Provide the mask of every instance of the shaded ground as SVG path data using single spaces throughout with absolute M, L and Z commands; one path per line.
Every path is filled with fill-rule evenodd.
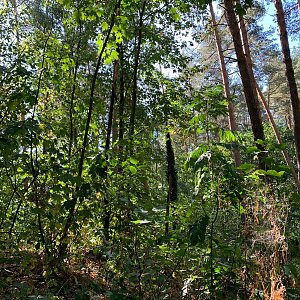
M 101 274 L 101 269 L 102 263 L 96 255 L 89 254 L 84 258 L 79 261 L 71 261 L 67 262 L 64 272 L 56 275 L 48 275 L 44 268 L 43 257 L 28 251 L 21 251 L 13 255 L 7 252 L 0 252 L 0 299 L 5 299 L 9 300 L 16 299 L 41 299 L 45 300 L 56 299 L 72 299 L 81 300 L 90 299 L 97 300 L 108 299 L 107 295 L 109 295 L 108 287 L 105 280 Z

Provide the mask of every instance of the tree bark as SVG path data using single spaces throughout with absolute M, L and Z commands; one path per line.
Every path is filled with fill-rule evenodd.
M 294 73 L 294 69 L 292 63 L 290 52 L 288 37 L 283 7 L 281 0 L 274 0 L 276 11 L 277 21 L 279 30 L 281 46 L 286 70 L 285 73 L 289 89 L 292 108 L 294 123 L 294 132 L 295 144 L 297 159 L 298 176 L 299 178 L 300 164 L 300 105 L 298 91 Z
M 112 87 L 110 105 L 108 119 L 107 130 L 106 134 L 105 151 L 108 151 L 110 148 L 110 143 L 113 124 L 114 107 L 116 100 L 116 93 L 118 74 L 118 69 L 119 63 L 116 59 L 114 62 L 113 69 L 113 74 Z
M 76 49 L 76 53 L 75 66 L 73 72 L 73 82 L 71 96 L 70 101 L 69 114 L 69 118 L 70 122 L 69 129 L 70 134 L 68 152 L 68 162 L 70 166 L 71 161 L 73 144 L 74 142 L 74 116 L 73 118 L 74 110 L 74 104 L 75 94 L 76 88 L 77 74 L 79 67 L 79 55 L 81 44 L 81 37 L 82 27 L 80 22 L 79 29 L 79 38 L 78 43 Z
M 239 24 L 241 36 L 242 36 L 244 53 L 246 58 L 248 70 L 254 84 L 259 98 L 264 108 L 268 118 L 270 124 L 273 130 L 276 140 L 278 144 L 282 144 L 282 140 L 279 132 L 271 112 L 269 108 L 269 106 L 260 88 L 259 87 L 254 75 L 253 70 L 253 65 L 251 57 L 251 55 L 246 28 L 245 23 L 242 17 L 239 17 Z M 298 188 L 300 187 L 300 183 L 291 160 L 286 150 L 282 150 L 282 153 L 285 161 L 287 165 L 290 169 L 293 177 Z
M 225 0 L 224 5 L 226 13 L 227 22 L 232 36 L 240 73 L 243 86 L 244 93 L 249 114 L 251 122 L 252 130 L 255 142 L 256 141 L 260 140 L 264 141 L 265 139 L 259 103 L 257 95 L 255 86 L 251 77 L 248 70 L 246 58 L 244 54 L 242 41 L 239 29 L 238 23 L 234 9 L 233 2 L 230 0 Z M 259 166 L 261 169 L 265 169 L 266 165 L 263 159 L 266 154 L 263 146 L 259 143 L 256 144 L 260 152 L 258 156 L 259 162 Z
M 169 232 L 169 221 L 171 206 L 175 202 L 176 202 L 178 196 L 177 193 L 177 173 L 175 165 L 175 159 L 174 150 L 173 150 L 171 137 L 169 131 L 166 136 L 166 141 L 167 163 L 167 174 L 168 190 L 166 208 L 166 215 L 165 232 L 166 236 Z M 173 222 L 173 227 L 174 229 L 175 225 Z
M 136 51 L 134 63 L 133 80 L 132 102 L 129 130 L 130 137 L 132 137 L 134 133 L 135 123 L 135 119 L 137 100 L 137 95 L 138 89 L 137 85 L 138 75 L 138 69 L 139 65 L 140 55 L 142 40 L 143 20 L 144 15 L 146 6 L 146 0 L 144 0 L 142 4 L 142 8 L 141 8 L 139 21 L 138 30 L 138 34 Z
M 118 134 L 119 148 L 119 154 L 121 158 L 123 155 L 123 149 L 124 129 L 124 118 L 125 98 L 125 92 L 124 71 L 124 56 L 123 43 L 119 48 L 120 66 L 119 95 L 120 98 L 119 103 L 119 130 Z
M 232 132 L 236 132 L 237 130 L 236 122 L 235 118 L 234 109 L 233 105 L 230 99 L 230 89 L 228 73 L 226 68 L 225 61 L 225 60 L 222 47 L 221 40 L 218 30 L 214 11 L 212 3 L 209 4 L 209 5 L 212 21 L 213 28 L 215 37 L 216 46 L 218 54 L 220 67 L 222 78 L 224 90 L 224 95 L 228 100 L 228 116 L 229 128 Z M 237 167 L 241 165 L 241 161 L 240 152 L 237 148 L 233 150 L 233 155 L 235 163 L 236 168 Z
M 117 83 L 118 75 L 118 69 L 119 61 L 115 60 L 114 62 L 113 73 L 112 87 L 111 96 L 110 106 L 109 111 L 107 129 L 106 135 L 105 150 L 105 158 L 107 162 L 109 158 L 108 155 L 108 151 L 110 148 L 110 143 L 113 126 L 113 120 L 115 108 L 116 96 Z M 110 202 L 106 195 L 104 198 L 104 218 L 103 222 L 104 230 L 104 234 L 106 241 L 109 241 L 110 237 L 109 231 L 110 223 L 110 219 L 111 215 L 110 211 Z M 106 168 L 107 170 L 107 165 Z

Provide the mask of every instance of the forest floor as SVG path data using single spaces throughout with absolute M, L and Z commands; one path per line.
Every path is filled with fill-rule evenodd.
M 101 273 L 101 269 L 103 264 L 98 256 L 89 253 L 83 257 L 77 260 L 66 261 L 66 265 L 63 272 L 59 272 L 55 275 L 49 274 L 44 270 L 43 256 L 33 251 L 22 250 L 17 253 L 12 254 L 8 252 L 0 252 L 0 300 L 25 299 L 54 300 L 58 299 L 93 300 L 101 300 L 108 299 L 108 285 Z

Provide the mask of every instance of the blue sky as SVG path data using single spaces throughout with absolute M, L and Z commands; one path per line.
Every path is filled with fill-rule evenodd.
M 274 31 L 274 35 L 273 35 L 276 39 L 279 45 L 280 45 L 279 35 L 278 33 L 276 15 L 275 8 L 273 3 L 272 3 L 268 5 L 266 3 L 266 10 L 267 10 L 265 15 L 258 23 L 264 27 L 267 30 L 271 28 L 275 29 Z M 289 42 L 291 50 L 294 47 L 299 47 L 299 42 L 300 38 L 299 37 L 298 41 L 290 39 L 289 37 Z

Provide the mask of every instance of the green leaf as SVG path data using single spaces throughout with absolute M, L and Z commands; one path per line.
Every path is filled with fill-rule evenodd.
M 169 247 L 168 247 L 165 245 L 159 245 L 160 250 L 164 252 L 168 252 L 169 251 Z
M 132 221 L 130 222 L 137 225 L 141 225 L 151 223 L 151 221 L 147 220 L 134 220 L 136 221 Z
M 244 214 L 245 212 L 245 210 L 243 206 L 241 205 L 239 205 L 239 210 L 240 214 Z
M 170 10 L 170 14 L 173 20 L 175 21 L 179 21 L 181 18 L 176 8 L 174 7 L 173 6 Z
M 256 141 L 256 145 L 257 144 L 264 146 L 265 145 L 265 141 L 260 139 L 257 139 Z
M 108 23 L 104 21 L 104 23 L 103 21 L 101 25 L 102 27 L 103 32 L 104 31 L 108 29 L 109 27 Z
M 278 177 L 281 177 L 284 173 L 284 171 L 280 171 L 278 172 L 275 170 L 268 170 L 266 173 L 266 175 Z
M 115 32 L 116 42 L 118 44 L 120 44 L 123 40 L 123 34 L 119 31 L 117 32 Z
M 233 132 L 229 130 L 221 130 L 220 133 L 220 141 L 224 143 L 225 142 L 236 142 L 238 139 L 237 135 Z
M 58 0 L 58 3 L 62 4 L 68 7 L 70 6 L 71 2 L 71 0 Z
M 107 56 L 104 62 L 106 64 L 110 64 L 112 61 L 117 60 L 119 59 L 119 55 L 117 51 L 114 49 L 113 49 L 108 57 Z
M 260 152 L 258 148 L 255 146 L 249 146 L 251 147 L 247 147 L 246 152 L 249 154 L 253 153 L 257 153 Z
M 67 72 L 69 70 L 69 66 L 67 64 L 63 64 L 61 67 L 61 69 L 65 72 Z
M 205 145 L 203 145 L 197 148 L 190 154 L 188 159 L 187 160 L 185 164 L 185 169 L 188 169 L 190 167 L 194 167 L 194 165 L 201 155 L 207 151 L 207 146 Z
M 260 169 L 253 172 L 254 175 L 259 175 L 263 176 L 267 175 L 267 172 L 264 170 Z
M 129 159 L 130 163 L 134 164 L 134 165 L 138 164 L 138 160 L 134 159 L 136 158 L 130 157 Z
M 137 169 L 133 166 L 129 166 L 129 169 L 132 174 L 136 174 L 137 173 Z
M 96 40 L 96 43 L 98 47 L 98 54 L 100 54 L 101 50 L 102 52 L 103 44 L 102 35 L 99 33 Z
M 254 164 L 250 164 L 244 163 L 246 164 L 243 164 L 238 167 L 237 168 L 237 169 L 242 170 L 248 172 L 249 172 L 255 168 L 255 165 Z

